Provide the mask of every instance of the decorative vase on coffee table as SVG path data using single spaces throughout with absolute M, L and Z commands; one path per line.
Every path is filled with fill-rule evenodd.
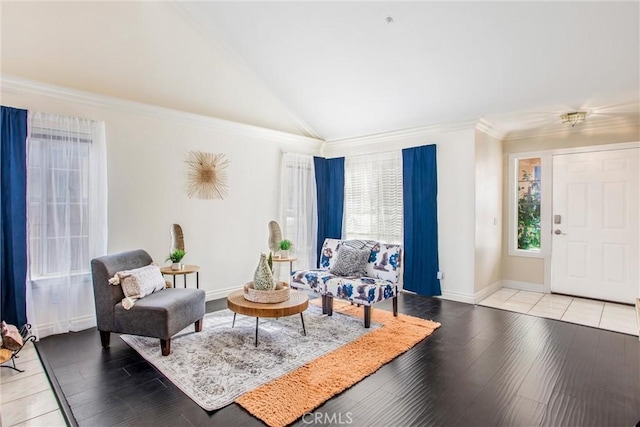
M 259 290 L 272 290 L 275 288 L 275 284 L 272 272 L 268 264 L 266 254 L 262 253 L 260 259 L 259 263 L 255 271 L 254 276 L 253 283 L 254 289 Z

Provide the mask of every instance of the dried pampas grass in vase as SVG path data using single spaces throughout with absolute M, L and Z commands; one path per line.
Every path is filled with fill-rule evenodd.
M 187 193 L 190 198 L 195 197 L 203 199 L 224 199 L 228 194 L 227 173 L 226 169 L 229 163 L 224 154 L 220 153 L 209 153 L 197 151 L 190 151 L 189 158 L 186 162 L 189 166 L 188 185 Z

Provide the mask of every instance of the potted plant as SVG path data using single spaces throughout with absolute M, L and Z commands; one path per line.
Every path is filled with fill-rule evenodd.
M 171 269 L 174 270 L 181 270 L 183 267 L 181 261 L 187 253 L 184 250 L 180 249 L 174 249 L 169 255 L 166 260 L 167 261 L 171 261 L 172 263 Z
M 289 251 L 292 247 L 293 246 L 291 241 L 286 239 L 282 240 L 279 244 L 280 252 L 280 257 L 283 258 L 288 258 L 289 254 Z

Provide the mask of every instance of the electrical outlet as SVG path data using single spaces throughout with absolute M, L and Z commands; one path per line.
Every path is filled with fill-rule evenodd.
M 438 271 L 437 274 L 437 279 L 438 279 L 442 280 L 444 276 L 442 272 L 440 271 Z

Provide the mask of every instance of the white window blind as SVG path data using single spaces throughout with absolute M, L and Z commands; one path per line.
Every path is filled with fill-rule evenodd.
M 348 239 L 370 239 L 382 241 L 388 243 L 402 243 L 403 233 L 402 162 L 401 151 L 396 151 L 362 156 L 346 157 L 345 163 L 345 234 Z

